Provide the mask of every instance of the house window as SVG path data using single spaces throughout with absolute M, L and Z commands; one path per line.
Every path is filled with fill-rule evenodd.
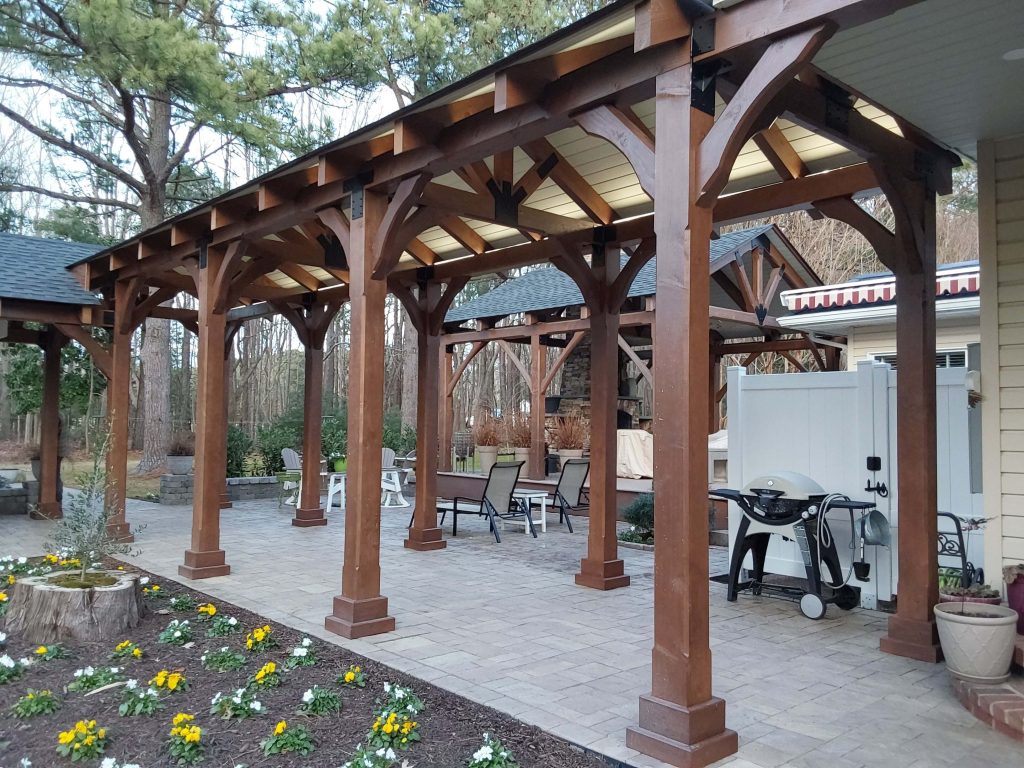
M 966 367 L 966 350 L 961 349 L 959 350 L 948 350 L 936 352 L 935 360 L 936 368 L 961 368 Z M 888 363 L 895 371 L 897 368 L 897 354 L 874 354 L 873 357 L 876 361 Z

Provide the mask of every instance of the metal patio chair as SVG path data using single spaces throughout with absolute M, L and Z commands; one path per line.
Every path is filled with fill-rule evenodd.
M 589 510 L 589 495 L 584 486 L 589 473 L 589 459 L 579 458 L 562 461 L 562 467 L 558 483 L 552 495 L 551 503 L 559 509 L 559 523 L 564 522 L 571 534 L 573 530 L 569 513 L 584 510 Z
M 449 511 L 453 514 L 452 536 L 457 536 L 457 519 L 459 515 L 473 515 L 486 517 L 497 543 L 502 543 L 497 523 L 498 519 L 513 519 L 523 516 L 533 537 L 538 538 L 529 510 L 525 508 L 512 496 L 524 462 L 500 462 L 492 466 L 481 499 L 458 497 L 451 500 L 437 500 L 437 510 L 442 513 L 440 525 L 444 524 L 445 517 Z M 411 527 L 414 518 L 409 518 Z
M 944 512 L 937 512 L 938 518 L 948 518 L 952 523 L 953 531 L 938 530 L 938 555 L 940 567 L 950 571 L 960 571 L 960 585 L 965 588 L 971 586 L 977 579 L 980 583 L 984 578 L 984 573 L 968 560 L 967 547 L 963 530 L 964 520 L 955 514 Z M 956 565 L 946 566 L 942 564 L 942 558 L 952 558 Z
M 474 446 L 471 432 L 466 431 L 454 432 L 453 439 L 453 445 L 454 465 L 456 470 L 467 471 L 468 461 L 473 455 L 474 451 Z

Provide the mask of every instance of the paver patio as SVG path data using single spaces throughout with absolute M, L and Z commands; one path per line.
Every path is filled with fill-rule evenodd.
M 195 588 L 343 646 L 543 728 L 577 744 L 640 768 L 664 765 L 625 747 L 625 728 L 637 721 L 637 696 L 649 690 L 652 635 L 652 553 L 622 549 L 631 587 L 604 593 L 575 586 L 572 579 L 586 545 L 586 521 L 580 518 L 572 536 L 550 518 L 548 532 L 536 540 L 510 529 L 497 546 L 483 521 L 465 518 L 458 535 L 442 552 L 414 552 L 402 546 L 408 510 L 384 510 L 381 541 L 382 587 L 398 625 L 394 633 L 351 642 L 323 630 L 323 620 L 340 585 L 344 513 L 333 509 L 328 527 L 299 529 L 290 525 L 291 509 L 272 502 L 241 502 L 222 512 L 222 543 L 232 567 L 232 575 L 191 583 Z M 976 721 L 955 699 L 945 668 L 880 653 L 877 642 L 884 631 L 885 615 L 862 609 L 815 623 L 803 618 L 793 604 L 762 598 L 726 603 L 724 586 L 712 583 L 710 589 L 715 694 L 727 698 L 728 726 L 740 732 L 740 752 L 719 764 L 738 768 L 892 766 L 1018 767 L 1024 763 L 1024 749 Z M 141 553 L 133 563 L 174 580 L 190 535 L 191 509 L 134 501 L 129 504 L 130 524 L 147 526 L 136 536 Z M 0 523 L 0 550 L 22 553 L 41 552 L 49 524 L 5 517 Z M 711 573 L 726 571 L 726 551 L 711 548 Z

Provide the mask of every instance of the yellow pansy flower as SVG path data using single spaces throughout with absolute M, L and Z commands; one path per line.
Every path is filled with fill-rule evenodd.
M 274 730 L 274 736 L 279 736 L 286 730 L 287 726 L 286 721 L 282 720 L 277 723 Z

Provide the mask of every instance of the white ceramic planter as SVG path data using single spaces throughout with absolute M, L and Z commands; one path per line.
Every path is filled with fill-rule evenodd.
M 476 446 L 476 453 L 478 457 L 482 474 L 488 475 L 493 465 L 497 462 L 498 450 L 498 446 Z
M 987 683 L 1002 683 L 1008 679 L 1016 634 L 1017 612 L 1003 606 L 960 602 L 939 604 L 934 607 L 939 637 L 947 667 L 953 675 L 969 681 Z
M 171 475 L 187 475 L 192 473 L 194 460 L 194 456 L 167 456 L 167 468 Z
M 520 462 L 527 462 L 529 459 L 530 448 L 514 447 L 514 455 L 515 461 Z
M 560 464 L 564 464 L 565 460 L 572 459 L 582 458 L 584 453 L 584 449 L 558 449 L 556 452 L 559 457 Z

